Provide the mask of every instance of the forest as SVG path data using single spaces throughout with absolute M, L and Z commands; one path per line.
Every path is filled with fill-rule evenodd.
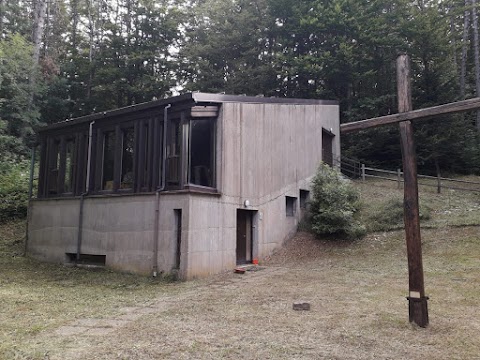
M 416 109 L 478 96 L 480 92 L 480 71 L 478 5 L 476 0 L 208 0 L 0 0 L 0 155 L 3 166 L 28 158 L 29 148 L 35 144 L 35 128 L 74 117 L 162 98 L 189 91 L 195 91 L 262 96 L 332 99 L 340 101 L 342 123 L 365 119 L 397 112 L 395 61 L 398 54 L 405 52 L 411 56 L 413 75 L 413 105 Z M 419 173 L 480 173 L 480 111 L 429 120 L 415 126 Z M 402 165 L 397 126 L 391 126 L 343 136 L 343 154 L 375 166 L 394 169 Z

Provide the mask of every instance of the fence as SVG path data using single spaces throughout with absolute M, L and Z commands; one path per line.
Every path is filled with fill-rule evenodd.
M 351 178 L 360 178 L 364 181 L 368 178 L 374 178 L 397 182 L 400 189 L 404 181 L 403 176 L 403 172 L 399 169 L 396 171 L 392 171 L 369 167 L 366 166 L 355 160 L 341 157 L 341 160 L 336 159 L 336 163 L 340 168 L 342 173 Z M 422 175 L 418 175 L 418 184 L 424 186 L 433 187 L 437 187 L 437 193 L 441 193 L 442 189 L 448 189 L 464 191 L 480 192 L 480 182 L 432 176 Z

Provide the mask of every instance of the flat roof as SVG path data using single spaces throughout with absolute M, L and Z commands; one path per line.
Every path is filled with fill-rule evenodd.
M 192 103 L 192 105 L 196 103 L 246 103 L 269 104 L 314 105 L 338 105 L 339 101 L 331 100 L 304 99 L 252 96 L 234 95 L 194 92 L 179 95 L 179 96 L 137 104 L 125 107 L 75 118 L 67 119 L 63 121 L 36 129 L 41 132 L 65 127 L 115 116 L 123 115 L 152 108 L 165 106 L 169 104 L 173 105 L 180 103 Z

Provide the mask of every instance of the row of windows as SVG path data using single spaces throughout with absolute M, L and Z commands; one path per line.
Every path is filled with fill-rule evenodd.
M 285 198 L 286 208 L 285 206 L 286 212 L 286 216 L 291 217 L 295 216 L 296 212 L 297 204 L 297 197 L 286 196 Z M 310 200 L 310 192 L 307 190 L 300 189 L 299 191 L 300 203 L 300 209 L 304 209 L 303 210 L 307 209 L 308 204 Z
M 188 118 L 183 113 L 168 120 L 167 134 L 163 133 L 163 117 L 150 117 L 117 124 L 94 126 L 91 140 L 90 167 L 87 171 L 89 148 L 88 129 L 84 128 L 73 133 L 66 128 L 64 134 L 43 137 L 40 165 L 39 197 L 79 195 L 86 192 L 87 182 L 90 193 L 141 192 L 156 191 L 163 183 L 167 189 L 177 189 L 192 185 L 215 188 L 215 118 Z M 164 135 L 166 139 L 165 148 L 163 143 Z

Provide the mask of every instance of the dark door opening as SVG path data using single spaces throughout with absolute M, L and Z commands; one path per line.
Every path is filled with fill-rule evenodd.
M 324 129 L 322 132 L 322 158 L 323 162 L 331 166 L 333 166 L 333 140 L 334 136 L 331 132 L 327 131 Z
M 236 255 L 237 265 L 251 263 L 252 261 L 253 225 L 253 217 L 254 211 L 245 210 L 237 209 L 237 238 Z
M 181 243 L 182 221 L 182 209 L 174 209 L 175 225 L 175 237 L 176 241 L 175 254 L 175 260 L 174 269 L 180 269 L 181 251 Z

